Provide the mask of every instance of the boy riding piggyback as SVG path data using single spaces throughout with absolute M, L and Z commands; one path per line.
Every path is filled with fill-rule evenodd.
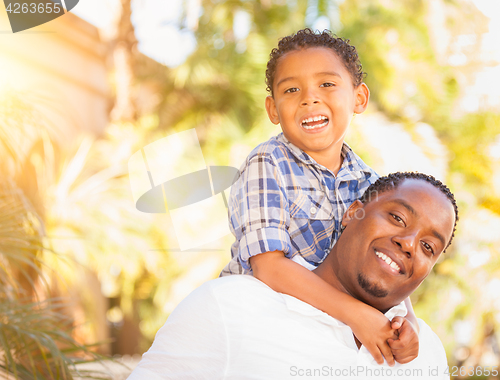
M 250 154 L 241 168 L 239 177 L 232 187 L 229 203 L 230 228 L 236 239 L 232 247 L 232 259 L 220 275 L 247 274 L 254 276 L 276 291 L 293 296 L 321 310 L 351 327 L 355 336 L 370 352 L 379 364 L 385 359 L 390 366 L 396 361 L 403 363 L 413 360 L 418 354 L 417 322 L 408 298 L 405 303 L 409 311 L 406 318 L 398 317 L 390 321 L 380 311 L 338 290 L 323 280 L 312 271 L 326 258 L 342 231 L 341 223 L 344 212 L 379 176 L 361 160 L 343 140 L 353 116 L 364 112 L 368 106 L 370 91 L 363 81 L 364 75 L 355 47 L 350 45 L 348 40 L 332 36 L 329 32 L 315 33 L 308 28 L 279 40 L 278 48 L 272 50 L 266 72 L 267 88 L 270 94 L 264 101 L 270 122 L 281 125 L 282 133 L 257 146 Z

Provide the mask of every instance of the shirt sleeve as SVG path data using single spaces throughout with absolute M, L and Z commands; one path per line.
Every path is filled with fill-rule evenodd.
M 223 379 L 226 369 L 228 352 L 227 337 L 221 313 L 216 299 L 213 295 L 209 283 L 198 288 L 179 304 L 169 317 L 163 327 L 159 330 L 151 347 L 144 355 L 135 369 L 128 378 L 128 380 L 170 380 L 174 380 Z
M 240 262 L 245 270 L 250 269 L 249 258 L 258 254 L 277 250 L 289 254 L 291 250 L 290 237 L 288 231 L 290 224 L 290 218 L 289 203 L 286 195 L 285 184 L 277 166 L 274 161 L 272 156 L 268 154 L 261 154 L 251 157 L 232 188 L 229 205 L 230 225 L 232 231 L 239 243 L 238 252 Z

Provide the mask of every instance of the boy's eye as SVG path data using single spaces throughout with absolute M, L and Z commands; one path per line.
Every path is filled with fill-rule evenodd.
M 422 242 L 422 244 L 425 250 L 433 255 L 434 255 L 434 251 L 432 247 L 427 243 L 426 242 Z
M 405 224 L 402 218 L 397 215 L 390 213 L 392 214 L 390 214 L 395 221 L 403 226 L 405 226 Z
M 285 93 L 291 93 L 299 91 L 299 89 L 297 88 L 290 88 L 286 90 L 285 89 Z
M 335 84 L 328 82 L 321 84 L 320 87 L 330 87 L 335 86 Z

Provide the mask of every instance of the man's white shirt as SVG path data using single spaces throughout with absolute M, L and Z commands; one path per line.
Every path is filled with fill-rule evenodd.
M 446 356 L 442 343 L 433 331 L 420 319 L 419 356 L 411 362 L 390 367 L 386 364 L 378 366 L 364 346 L 357 348 L 351 329 L 346 325 L 312 306 L 293 297 L 276 292 L 252 276 L 236 275 L 210 281 L 198 288 L 179 304 L 159 331 L 151 348 L 143 356 L 142 360 L 130 376 L 128 380 L 185 379 L 236 379 L 240 380 L 253 379 L 279 380 L 284 379 L 326 379 L 331 378 L 354 379 L 449 379 Z M 390 319 L 407 314 L 403 303 L 387 311 L 386 316 Z

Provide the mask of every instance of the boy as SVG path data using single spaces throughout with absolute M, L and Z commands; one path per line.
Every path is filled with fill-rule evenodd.
M 394 358 L 401 363 L 409 362 L 418 355 L 418 336 L 407 319 L 392 320 L 392 325 L 382 313 L 335 289 L 310 271 L 322 262 L 340 236 L 343 212 L 379 177 L 344 142 L 345 134 L 354 114 L 363 112 L 367 107 L 369 99 L 369 89 L 363 82 L 364 75 L 356 50 L 345 40 L 333 37 L 329 32 L 317 34 L 307 28 L 280 40 L 278 48 L 272 50 L 266 73 L 267 88 L 271 95 L 266 98 L 266 108 L 270 121 L 281 126 L 283 133 L 260 145 L 251 152 L 241 169 L 239 177 L 232 187 L 229 208 L 231 230 L 237 239 L 232 246 L 232 260 L 220 274 L 251 274 L 275 290 L 295 297 L 346 323 L 379 364 L 385 359 L 389 365 L 394 365 Z M 410 311 L 410 321 L 417 325 L 410 303 L 407 299 L 406 304 Z M 399 333 L 400 339 L 394 340 Z

